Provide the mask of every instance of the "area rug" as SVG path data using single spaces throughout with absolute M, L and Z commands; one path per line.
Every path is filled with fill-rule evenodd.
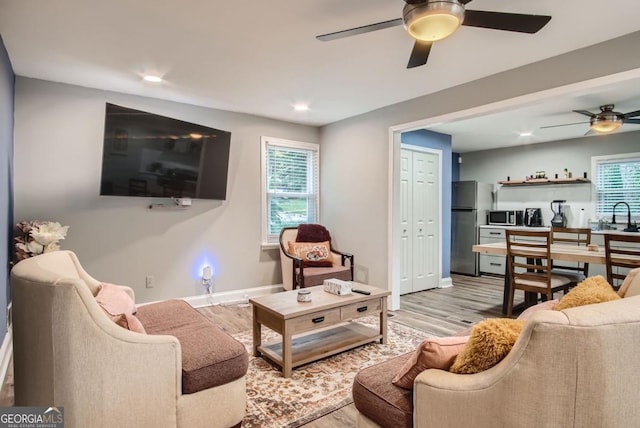
M 298 427 L 351 403 L 351 392 L 353 380 L 358 371 L 363 368 L 402 354 L 413 351 L 419 343 L 430 335 L 418 330 L 390 321 L 388 323 L 388 343 L 383 345 L 376 342 L 317 361 L 294 369 L 291 378 L 283 378 L 280 369 L 259 357 L 250 357 L 247 379 L 247 413 L 241 425 L 245 428 L 258 427 L 265 428 Z M 252 350 L 252 331 L 232 335 L 245 345 L 251 356 Z M 262 332 L 263 343 L 280 340 L 281 336 L 263 326 Z M 377 317 L 366 317 L 357 321 L 377 329 L 378 324 Z

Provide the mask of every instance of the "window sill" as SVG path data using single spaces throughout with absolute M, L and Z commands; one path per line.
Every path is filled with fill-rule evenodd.
M 268 250 L 279 249 L 280 245 L 279 243 L 261 243 L 261 250 Z

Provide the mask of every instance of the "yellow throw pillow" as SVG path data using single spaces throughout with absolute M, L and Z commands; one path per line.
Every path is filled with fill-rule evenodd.
M 579 284 L 568 293 L 562 297 L 560 301 L 553 309 L 558 310 L 598 303 L 619 299 L 621 298 L 603 276 L 594 276 L 587 278 Z
M 488 319 L 480 322 L 472 328 L 470 337 L 464 348 L 457 357 L 454 363 L 450 369 L 450 372 L 462 374 L 468 374 L 479 373 L 492 367 L 499 363 L 509 352 L 517 340 L 525 323 L 524 321 L 505 318 L 497 318 L 493 319 Z
M 469 338 L 468 336 L 441 337 L 435 337 L 424 340 L 418 347 L 412 356 L 403 366 L 393 379 L 392 383 L 397 386 L 406 389 L 412 389 L 415 378 L 424 370 L 432 368 L 444 370 L 449 370 L 458 354 L 461 352 Z
M 319 242 L 295 242 L 289 241 L 288 245 L 290 254 L 303 260 L 304 266 L 323 267 L 329 267 L 333 266 L 331 258 L 330 243 L 329 241 Z

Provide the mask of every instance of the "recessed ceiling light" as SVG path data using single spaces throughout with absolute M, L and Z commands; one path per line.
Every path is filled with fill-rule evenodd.
M 532 136 L 534 134 L 530 131 L 525 131 L 527 132 L 523 132 L 519 133 L 519 136 L 522 137 Z
M 162 78 L 158 76 L 154 75 L 145 75 L 143 78 L 145 81 L 153 83 L 158 83 L 162 82 Z
M 309 110 L 309 106 L 306 104 L 298 104 L 294 105 L 294 110 L 297 111 L 307 111 Z

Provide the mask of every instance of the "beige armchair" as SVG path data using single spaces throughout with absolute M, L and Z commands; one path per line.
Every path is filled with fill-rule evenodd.
M 509 355 L 493 367 L 477 374 L 458 374 L 436 369 L 425 370 L 416 377 L 412 391 L 395 387 L 390 381 L 411 354 L 407 354 L 361 370 L 354 384 L 354 403 L 359 412 L 357 422 L 358 428 L 403 427 L 430 428 L 439 427 L 520 428 L 543 427 L 597 427 L 624 428 L 639 425 L 640 407 L 637 403 L 640 380 L 640 362 L 638 358 L 640 338 L 640 269 L 635 269 L 618 293 L 622 299 L 561 310 L 543 310 L 531 315 Z M 368 389 L 363 389 L 358 379 L 366 380 Z
M 225 384 L 189 394 L 182 394 L 182 351 L 180 343 L 175 336 L 136 333 L 116 325 L 99 306 L 95 298 L 100 283 L 84 271 L 74 253 L 67 251 L 57 251 L 28 259 L 16 264 L 11 273 L 13 315 L 15 402 L 16 406 L 64 406 L 65 427 L 227 427 L 239 425 L 245 413 L 246 388 L 245 376 Z M 133 298 L 133 291 L 127 287 L 122 288 Z
M 295 243 L 298 233 L 298 227 L 287 227 L 282 229 L 279 240 L 280 246 L 280 256 L 284 290 L 289 290 L 299 288 L 308 287 L 322 284 L 325 279 L 334 278 L 349 281 L 353 280 L 354 264 L 354 257 L 352 254 L 341 252 L 330 246 L 330 253 L 331 266 L 323 267 L 317 267 L 307 266 L 303 260 L 290 252 L 289 247 L 290 242 Z M 322 240 L 331 242 L 331 238 L 328 231 L 321 226 L 317 225 L 310 226 L 319 226 L 323 236 Z

